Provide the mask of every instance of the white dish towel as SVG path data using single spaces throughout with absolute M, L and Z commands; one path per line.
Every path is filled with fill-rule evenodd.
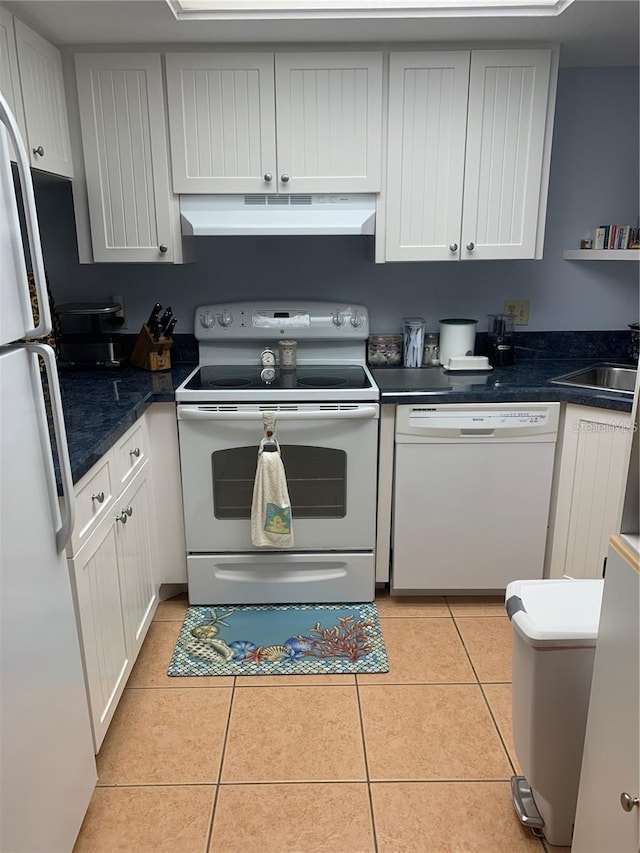
M 293 547 L 292 516 L 285 471 L 281 456 L 279 445 L 275 441 L 276 451 L 264 451 L 265 439 L 262 439 L 259 449 L 252 504 L 251 523 L 252 542 L 254 546 L 283 549 Z

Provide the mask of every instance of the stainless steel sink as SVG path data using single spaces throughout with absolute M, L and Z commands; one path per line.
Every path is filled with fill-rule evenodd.
M 630 367 L 609 363 L 600 363 L 551 379 L 551 383 L 601 390 L 613 391 L 626 394 L 633 394 L 636 380 L 637 368 Z

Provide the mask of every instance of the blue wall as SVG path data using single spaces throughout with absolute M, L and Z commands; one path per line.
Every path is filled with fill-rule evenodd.
M 482 330 L 486 313 L 501 311 L 505 298 L 525 298 L 531 301 L 529 330 L 620 329 L 639 318 L 638 263 L 563 261 L 562 249 L 575 247 L 594 226 L 608 223 L 637 224 L 639 212 L 639 113 L 638 68 L 567 68 L 560 71 L 553 143 L 544 257 L 541 261 L 373 264 L 373 237 L 203 238 L 196 241 L 196 263 L 182 266 L 132 265 L 78 265 L 69 185 L 54 184 L 43 187 L 38 194 L 47 271 L 56 301 L 103 300 L 116 293 L 124 296 L 131 331 L 137 331 L 155 300 L 171 306 L 180 320 L 176 332 L 191 332 L 195 305 L 207 302 L 264 297 L 324 298 L 365 303 L 370 309 L 372 331 L 397 329 L 402 315 L 422 314 L 434 330 L 440 317 L 453 315 L 478 317 Z

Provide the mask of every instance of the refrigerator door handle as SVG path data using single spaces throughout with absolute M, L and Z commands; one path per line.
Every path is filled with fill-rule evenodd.
M 61 526 L 56 532 L 56 544 L 58 552 L 62 553 L 69 542 L 74 525 L 76 512 L 75 497 L 66 437 L 60 390 L 54 353 L 50 346 L 42 344 L 27 344 L 26 349 L 31 352 L 41 356 L 44 362 L 50 394 L 52 415 L 60 469 L 65 509 L 65 516 L 62 521 Z
M 0 121 L 5 127 L 15 151 L 21 186 L 27 233 L 39 313 L 39 323 L 32 329 L 25 330 L 25 339 L 29 340 L 41 338 L 51 333 L 52 323 L 47 289 L 33 186 L 28 156 L 16 121 L 4 97 L 0 94 Z M 29 312 L 26 316 L 32 316 L 28 289 L 24 294 Z

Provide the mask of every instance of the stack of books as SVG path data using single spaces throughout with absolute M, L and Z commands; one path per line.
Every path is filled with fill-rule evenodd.
M 617 225 L 613 224 L 600 226 L 594 229 L 592 239 L 592 248 L 597 250 L 608 249 L 619 249 L 640 248 L 640 229 L 627 225 Z

